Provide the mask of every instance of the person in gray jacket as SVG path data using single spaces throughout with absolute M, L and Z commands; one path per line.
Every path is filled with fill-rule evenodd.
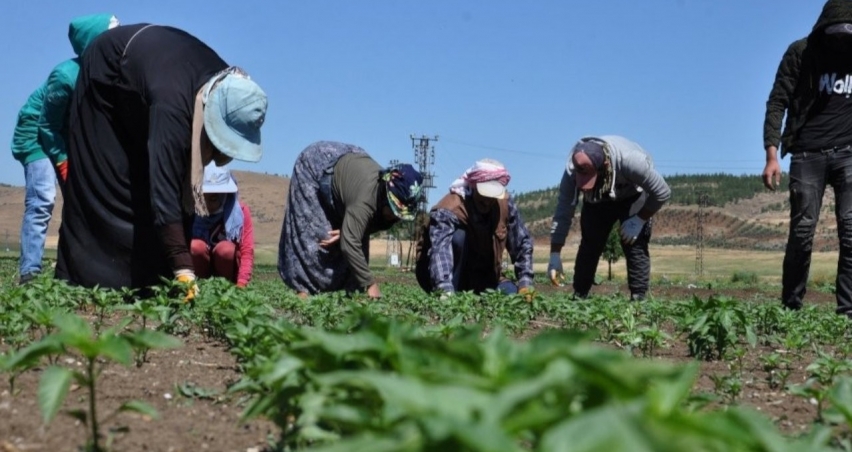
M 650 258 L 648 247 L 651 234 L 651 217 L 670 199 L 671 191 L 663 177 L 655 170 L 651 156 L 638 144 L 620 136 L 583 137 L 573 148 L 560 183 L 558 201 L 551 228 L 551 250 L 547 273 L 554 284 L 558 284 L 564 272 L 560 254 L 570 228 L 581 192 L 583 196 L 581 219 L 581 240 L 575 263 L 573 287 L 576 298 L 586 298 L 593 284 L 597 267 L 611 229 L 616 221 L 620 222 L 620 234 L 627 265 L 628 283 L 632 300 L 643 300 L 648 292 L 650 273 Z

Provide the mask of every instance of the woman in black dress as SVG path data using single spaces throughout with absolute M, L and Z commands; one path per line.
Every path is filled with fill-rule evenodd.
M 212 160 L 221 166 L 233 159 L 255 162 L 261 158 L 260 131 L 268 105 L 265 93 L 239 68 L 231 67 L 205 44 L 182 30 L 163 26 L 141 24 L 120 27 L 102 34 L 90 45 L 83 57 L 70 112 L 68 181 L 60 233 L 56 277 L 77 285 L 116 288 L 139 288 L 157 284 L 162 276 L 192 283 L 195 277 L 188 245 L 192 215 L 207 215 L 201 189 L 204 166 Z

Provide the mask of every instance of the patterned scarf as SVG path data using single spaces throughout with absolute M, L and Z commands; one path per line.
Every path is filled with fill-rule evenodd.
M 417 206 L 421 199 L 421 192 L 423 179 L 421 174 L 409 164 L 400 164 L 386 169 L 380 173 L 380 178 L 385 182 L 386 186 L 387 196 L 389 205 L 395 216 L 405 221 L 410 221 L 414 219 L 417 211 Z

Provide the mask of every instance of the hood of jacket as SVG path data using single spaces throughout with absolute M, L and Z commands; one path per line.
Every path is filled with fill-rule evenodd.
M 93 14 L 79 17 L 72 20 L 69 26 L 68 36 L 76 55 L 80 56 L 89 44 L 99 35 L 107 30 L 118 26 L 118 20 L 114 15 L 108 14 Z
M 828 0 L 823 7 L 822 11 L 817 21 L 812 30 L 812 34 L 818 32 L 831 25 L 839 23 L 852 23 L 852 1 L 848 0 Z

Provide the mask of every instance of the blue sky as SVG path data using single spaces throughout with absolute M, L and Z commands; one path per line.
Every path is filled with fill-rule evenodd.
M 8 150 L 18 109 L 57 63 L 74 55 L 67 39 L 67 24 L 74 16 L 99 12 L 114 12 L 124 24 L 146 22 L 175 26 L 199 37 L 231 64 L 244 67 L 269 95 L 269 111 L 263 130 L 264 157 L 259 164 L 233 163 L 236 169 L 289 175 L 298 152 L 316 140 L 337 140 L 362 146 L 382 165 L 393 159 L 414 161 L 410 135 L 438 135 L 434 169 L 438 194 L 479 157 L 502 160 L 512 174 L 510 189 L 520 192 L 558 185 L 569 148 L 583 135 L 619 134 L 635 140 L 651 153 L 663 175 L 719 172 L 756 175 L 763 170 L 762 127 L 766 100 L 781 56 L 790 42 L 809 33 L 824 2 L 795 0 L 476 0 L 440 0 L 164 1 L 34 0 L 5 2 L 0 20 L 0 42 L 5 43 L 3 81 L 0 85 L 0 141 L 8 147 L 0 156 L 0 182 L 23 185 L 23 170 Z

